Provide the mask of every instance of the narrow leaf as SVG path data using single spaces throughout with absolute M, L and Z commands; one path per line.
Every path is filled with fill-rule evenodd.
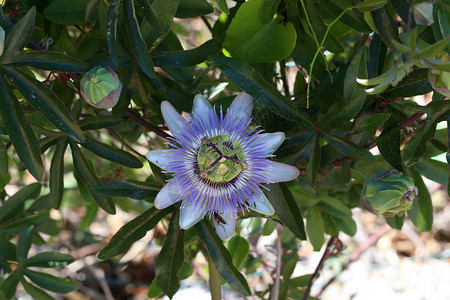
M 53 208 L 58 209 L 61 203 L 63 195 L 64 189 L 64 156 L 66 148 L 68 143 L 66 137 L 59 139 L 56 145 L 56 148 L 51 162 L 50 173 L 49 185 L 50 189 L 50 200 Z
M 30 266 L 34 267 L 47 268 L 59 268 L 64 267 L 71 263 L 75 260 L 71 255 L 55 252 L 41 252 L 34 256 L 29 258 L 22 263 L 26 267 L 30 267 Z
M 145 199 L 154 199 L 159 191 L 161 187 L 150 183 L 132 180 L 118 180 L 107 182 L 97 185 L 91 187 L 91 190 L 97 193 L 104 195 L 116 197 L 128 197 L 134 199 L 140 200 Z
M 412 209 L 407 211 L 409 217 L 416 227 L 421 231 L 429 231 L 432 229 L 433 219 L 433 208 L 431 198 L 428 189 L 423 180 L 420 174 L 414 167 L 407 168 L 414 181 L 414 185 L 418 188 L 418 194 L 415 199 L 413 205 Z
M 316 206 L 308 207 L 308 211 L 306 217 L 306 227 L 308 234 L 309 239 L 312 245 L 313 245 L 314 251 L 320 251 L 321 248 L 324 242 L 324 226 L 323 219 L 321 213 L 321 209 Z
M 60 99 L 49 89 L 42 83 L 31 76 L 19 70 L 5 67 L 3 69 L 7 75 L 11 80 L 20 92 L 28 101 L 31 104 L 41 113 L 46 117 L 49 122 L 73 139 L 79 142 L 84 142 L 84 137 L 83 133 L 66 107 Z
M 159 210 L 154 207 L 151 207 L 140 215 L 122 227 L 112 238 L 108 244 L 98 255 L 98 259 L 107 259 L 125 252 L 134 242 L 144 237 L 148 231 L 152 229 L 158 222 L 173 209 L 170 207 L 163 210 Z
M 43 165 L 41 157 L 39 144 L 31 127 L 26 119 L 21 107 L 16 97 L 9 86 L 9 85 L 5 87 L 3 78 L 0 78 L 0 111 L 2 115 L 3 122 L 7 130 L 12 143 L 20 159 L 33 176 L 38 180 L 41 180 L 43 173 Z
M 58 293 L 67 293 L 77 289 L 80 287 L 80 283 L 67 279 L 56 277 L 52 275 L 40 272 L 33 271 L 25 268 L 23 270 L 25 277 L 26 275 L 29 279 L 40 287 Z
M 310 151 L 310 156 L 308 160 L 307 167 L 307 176 L 312 187 L 313 186 L 314 186 L 316 179 L 316 177 L 320 167 L 321 157 L 321 153 L 319 139 L 319 134 L 315 134 L 314 136 L 309 143 L 307 147 Z
M 176 209 L 170 221 L 168 231 L 164 240 L 163 246 L 156 260 L 155 265 L 156 277 L 155 279 L 157 284 L 171 299 L 176 292 L 177 292 L 180 286 L 177 274 L 184 262 L 184 231 L 179 226 L 179 216 L 180 214 L 178 209 Z
M 397 40 L 395 41 L 400 42 L 399 38 L 398 31 L 396 24 L 386 6 L 379 8 L 370 12 L 372 16 L 374 25 L 378 32 L 378 33 L 385 44 L 393 51 L 397 50 L 396 49 L 391 40 Z
M 384 6 L 388 1 L 386 0 L 365 0 L 367 1 L 360 2 L 355 5 L 356 8 L 362 12 L 367 12 L 375 10 L 380 8 Z
M 32 241 L 32 235 L 34 228 L 32 225 L 27 225 L 20 231 L 19 236 L 19 240 L 17 246 L 16 252 L 17 258 L 19 263 L 22 263 L 27 257 L 28 252 L 30 249 Z
M 24 210 L 23 204 L 24 205 L 25 200 L 37 198 L 40 192 L 41 187 L 40 183 L 33 183 L 22 188 L 7 200 L 0 205 L 0 224 L 4 224 L 8 220 L 12 219 L 17 216 L 20 212 Z
M 375 130 L 380 126 L 382 125 L 390 118 L 391 114 L 387 113 L 380 113 L 369 117 L 365 119 L 360 123 L 357 126 L 354 132 L 355 133 L 359 133 L 368 131 L 371 132 Z
M 44 291 L 34 286 L 29 283 L 23 278 L 22 277 L 21 282 L 25 290 L 33 299 L 45 300 L 49 300 L 56 299 L 52 297 Z
M 395 168 L 399 171 L 404 172 L 403 163 L 400 150 L 400 143 L 401 133 L 397 122 L 394 116 L 391 116 L 387 123 L 386 123 L 382 133 L 380 135 L 376 140 L 376 143 L 381 154 L 385 159 L 389 163 Z
M 81 61 L 70 57 L 62 53 L 57 52 L 45 51 L 35 51 L 31 52 L 26 52 L 19 55 L 13 57 L 6 65 L 11 66 L 27 66 L 38 69 L 45 70 L 61 72 L 84 72 L 89 70 L 89 65 Z
M 205 245 L 211 260 L 218 271 L 228 284 L 239 292 L 246 296 L 251 296 L 250 290 L 244 276 L 239 271 L 233 264 L 231 256 L 227 249 L 225 248 L 221 239 L 217 235 L 209 222 L 205 220 L 203 220 L 195 225 L 195 228 L 201 242 Z
M 119 117 L 113 116 L 92 116 L 87 118 L 80 121 L 79 120 L 79 125 L 82 130 L 94 130 L 109 127 L 116 125 L 117 125 L 123 122 L 123 119 Z
M 348 156 L 355 157 L 359 157 L 364 158 L 370 160 L 375 160 L 375 159 L 371 153 L 366 149 L 359 146 L 351 142 L 336 136 L 332 136 L 324 133 L 321 135 L 326 139 L 329 144 L 343 154 Z
M 3 292 L 4 296 L 8 299 L 12 299 L 16 292 L 17 286 L 19 282 L 22 275 L 19 269 L 17 269 L 11 273 L 4 281 L 0 282 L 0 291 Z
M 107 44 L 111 59 L 116 65 L 118 61 L 118 51 L 117 30 L 117 26 L 119 7 L 120 0 L 112 0 L 107 13 L 106 32 L 106 38 Z

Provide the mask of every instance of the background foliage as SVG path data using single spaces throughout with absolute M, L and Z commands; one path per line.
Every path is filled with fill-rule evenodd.
M 351 236 L 357 231 L 351 208 L 359 206 L 360 193 L 366 178 L 392 167 L 411 176 L 419 192 L 412 209 L 406 214 L 420 231 L 430 230 L 434 221 L 431 199 L 422 176 L 447 186 L 449 175 L 449 131 L 449 61 L 450 4 L 443 0 L 431 2 L 396 0 L 391 1 L 257 0 L 243 1 L 207 0 L 39 0 L 6 1 L 0 15 L 0 24 L 6 35 L 0 60 L 0 189 L 0 299 L 13 299 L 19 283 L 34 299 L 52 299 L 56 293 L 67 293 L 81 287 L 77 280 L 53 276 L 50 268 L 62 268 L 74 261 L 72 256 L 51 247 L 60 231 L 68 231 L 73 249 L 99 241 L 104 242 L 97 258 L 114 260 L 160 222 L 166 227 L 150 241 L 163 247 L 155 263 L 156 275 L 148 294 L 153 297 L 166 293 L 170 298 L 179 289 L 179 281 L 192 275 L 192 259 L 200 252 L 210 259 L 225 282 L 240 294 L 298 299 L 308 294 L 313 275 L 291 278 L 302 241 L 307 239 L 319 251 L 328 235 L 332 237 L 327 249 L 337 246 L 339 231 Z M 190 112 L 194 95 L 201 93 L 226 108 L 239 90 L 254 96 L 255 103 L 253 123 L 268 132 L 283 131 L 288 138 L 277 152 L 277 160 L 297 166 L 302 175 L 292 182 L 271 185 L 267 195 L 278 213 L 268 219 L 256 214 L 241 214 L 236 236 L 223 245 L 207 218 L 186 232 L 178 227 L 178 210 L 172 207 L 159 211 L 151 205 L 168 176 L 154 165 L 149 165 L 143 156 L 148 149 L 163 148 L 168 135 L 161 120 L 159 104 L 167 99 L 180 111 Z M 97 65 L 108 66 L 116 70 L 124 86 L 118 103 L 111 111 L 92 108 L 80 98 L 79 83 L 84 72 Z M 250 290 L 246 277 L 254 273 L 262 259 L 248 252 L 261 235 L 271 235 L 276 229 L 283 255 L 275 275 L 274 286 L 262 291 Z M 90 223 L 120 210 L 138 213 L 109 240 L 90 234 Z M 57 211 L 81 209 L 84 215 L 80 224 L 72 224 Z M 406 215 L 385 218 L 391 227 L 401 228 Z M 204 21 L 192 45 L 193 19 Z M 32 245 L 46 251 L 28 253 Z

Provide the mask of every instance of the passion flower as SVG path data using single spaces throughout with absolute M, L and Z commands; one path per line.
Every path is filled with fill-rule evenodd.
M 179 226 L 187 230 L 207 215 L 212 217 L 217 232 L 221 239 L 228 240 L 233 234 L 235 230 L 237 212 L 251 209 L 262 214 L 269 215 L 274 214 L 274 209 L 261 189 L 265 184 L 292 180 L 299 175 L 299 170 L 292 166 L 276 162 L 268 159 L 285 139 L 284 133 L 262 133 L 256 128 L 249 130 L 253 101 L 250 95 L 242 93 L 235 98 L 225 116 L 221 108 L 219 116 L 207 99 L 201 95 L 195 96 L 192 113 L 184 119 L 168 101 L 162 102 L 161 109 L 164 119 L 173 136 L 170 149 L 149 151 L 147 159 L 174 176 L 161 190 L 155 198 L 155 206 L 160 210 L 182 200 Z
M 106 109 L 114 107 L 117 103 L 119 99 L 122 88 L 122 84 L 117 75 L 109 66 L 104 66 L 106 67 L 96 66 L 85 74 L 82 79 L 80 85 L 81 87 L 80 92 L 84 99 L 91 105 L 97 108 Z

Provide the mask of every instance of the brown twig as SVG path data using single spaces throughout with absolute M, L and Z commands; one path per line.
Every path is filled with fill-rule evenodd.
M 112 128 L 108 127 L 107 129 L 124 145 L 133 152 L 137 155 L 141 157 L 142 158 L 146 159 L 146 157 L 137 151 L 133 148 L 115 132 Z
M 399 125 L 399 129 L 402 130 L 403 130 L 409 126 L 425 114 L 424 112 L 417 112 L 402 123 Z
M 143 120 L 139 117 L 132 113 L 131 111 L 127 110 L 124 113 L 125 117 L 126 116 L 138 124 L 155 133 L 159 136 L 166 139 L 169 139 L 171 136 L 159 128 L 152 125 Z

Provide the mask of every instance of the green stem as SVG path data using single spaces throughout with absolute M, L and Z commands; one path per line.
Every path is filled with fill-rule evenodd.
M 341 14 L 328 25 L 326 31 L 320 44 L 316 52 L 310 65 L 309 76 L 309 78 L 307 86 L 307 108 L 309 108 L 310 87 L 312 79 L 312 73 L 315 62 L 319 53 L 323 54 L 321 50 L 323 46 L 327 36 L 332 26 L 346 13 L 349 8 L 346 8 Z M 325 58 L 324 59 L 328 70 L 328 68 L 327 63 Z M 308 16 L 307 19 L 309 25 L 309 21 Z M 307 17 L 306 11 L 305 9 L 305 14 Z M 304 5 L 302 0 L 302 5 Z M 314 36 L 316 39 L 315 35 Z M 331 78 L 331 73 L 330 76 Z
M 208 258 L 209 272 L 210 279 L 209 280 L 210 289 L 211 295 L 211 299 L 214 300 L 221 300 L 221 277 L 215 266 L 210 258 Z

